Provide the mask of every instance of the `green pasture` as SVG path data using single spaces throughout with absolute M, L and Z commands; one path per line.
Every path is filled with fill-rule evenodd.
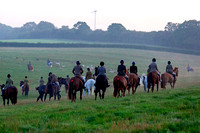
M 18 97 L 18 101 L 17 105 L 3 107 L 1 99 L 0 102 L 0 132 L 59 132 L 122 132 L 141 131 L 152 132 L 161 131 L 165 132 L 169 131 L 173 132 L 178 131 L 194 132 L 199 131 L 199 127 L 200 121 L 199 112 L 200 86 L 200 60 L 199 56 L 146 50 L 127 49 L 117 48 L 2 48 L 0 50 L 0 84 L 5 83 L 7 74 L 10 73 L 14 82 L 14 85 L 19 89 Z M 95 103 L 93 95 L 89 98 L 85 98 L 81 101 L 78 99 L 76 103 L 72 103 L 68 100 L 63 87 L 61 94 L 62 96 L 61 101 L 48 101 L 45 103 L 35 103 L 38 93 L 34 88 L 39 85 L 40 76 L 43 76 L 46 83 L 47 82 L 48 72 L 54 72 L 57 76 L 66 77 L 66 75 L 73 76 L 71 71 L 77 60 L 79 60 L 84 67 L 84 74 L 85 76 L 87 66 L 98 66 L 100 61 L 104 61 L 107 69 L 107 74 L 111 87 L 108 88 L 104 100 L 100 101 L 99 98 Z M 148 94 L 143 92 L 143 86 L 139 87 L 135 95 L 127 96 L 123 98 L 113 98 L 112 95 L 113 89 L 112 80 L 117 73 L 112 73 L 108 70 L 116 70 L 121 59 L 125 60 L 125 65 L 129 68 L 133 60 L 135 61 L 139 71 L 139 75 L 146 74 L 147 68 L 154 56 L 157 60 L 158 68 L 163 73 L 167 64 L 167 60 L 171 60 L 173 66 L 179 67 L 179 75 L 175 89 L 171 90 L 169 84 L 166 91 L 159 88 L 159 92 L 152 93 Z M 27 75 L 30 82 L 30 89 L 29 96 L 25 97 L 21 95 L 21 90 L 19 86 L 19 82 L 24 79 Z M 34 72 L 28 72 L 27 65 L 30 60 L 34 68 Z M 53 62 L 53 68 L 47 67 L 46 63 L 48 58 Z M 187 72 L 186 68 L 189 63 L 194 70 L 194 72 Z M 55 62 L 60 62 L 61 66 L 56 66 Z

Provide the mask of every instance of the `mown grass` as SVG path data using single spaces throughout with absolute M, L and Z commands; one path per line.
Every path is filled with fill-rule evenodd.
M 1 107 L 0 112 L 0 131 L 13 132 L 181 132 L 199 132 L 200 128 L 200 110 L 200 87 L 193 87 L 189 89 L 178 89 L 161 91 L 153 93 L 144 93 L 140 92 L 132 95 L 121 98 L 113 98 L 112 96 L 108 96 L 103 100 L 94 101 L 94 99 L 86 98 L 81 101 L 78 99 L 76 103 L 72 103 L 66 99 L 59 101 L 54 101 L 43 103 L 37 103 L 18 105 L 6 107 Z
M 200 128 L 199 114 L 200 88 L 200 60 L 199 56 L 172 53 L 130 49 L 104 48 L 64 48 L 60 49 L 40 48 L 0 48 L 0 84 L 5 83 L 7 74 L 10 73 L 14 81 L 14 85 L 18 88 L 19 92 L 17 105 L 3 107 L 1 99 L 0 102 L 0 132 L 85 132 L 179 132 L 198 132 Z M 100 61 L 104 61 L 107 69 L 107 73 L 111 87 L 107 89 L 105 99 L 94 101 L 94 95 L 90 98 L 85 98 L 81 101 L 78 99 L 76 103 L 72 103 L 68 100 L 63 88 L 61 94 L 62 96 L 61 101 L 48 101 L 44 103 L 40 102 L 36 103 L 36 98 L 39 93 L 34 88 L 39 85 L 39 80 L 42 75 L 46 82 L 48 74 L 51 70 L 55 75 L 64 77 L 68 74 L 72 77 L 71 71 L 77 60 L 80 60 L 86 73 L 86 66 L 97 66 Z M 153 57 L 157 58 L 158 67 L 161 72 L 165 72 L 165 68 L 168 60 L 171 60 L 172 64 L 179 67 L 179 75 L 175 89 L 169 91 L 169 86 L 167 86 L 168 89 L 164 91 L 159 88 L 159 92 L 151 93 L 143 93 L 142 87 L 139 87 L 135 95 L 128 96 L 121 98 L 116 98 L 112 97 L 113 88 L 112 85 L 112 80 L 117 73 L 110 73 L 108 69 L 112 69 L 116 70 L 120 60 L 125 59 L 125 64 L 128 68 L 133 60 L 135 61 L 139 71 L 139 75 L 146 72 L 148 65 L 150 64 Z M 22 96 L 19 86 L 19 81 L 24 79 L 27 74 L 30 82 L 30 92 L 28 97 Z M 59 61 L 63 67 L 56 67 L 54 63 L 52 68 L 46 67 L 46 62 L 47 58 L 54 62 Z M 30 60 L 34 68 L 34 72 L 29 72 L 26 65 Z M 188 73 L 186 69 L 188 63 L 194 68 L 194 73 Z

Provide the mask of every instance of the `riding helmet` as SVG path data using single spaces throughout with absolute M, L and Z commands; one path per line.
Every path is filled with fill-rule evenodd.
M 152 61 L 155 62 L 156 62 L 156 58 L 153 58 Z
M 76 61 L 77 66 L 79 64 L 81 64 L 80 61 Z
M 120 63 L 124 63 L 124 60 L 121 60 Z
M 104 62 L 102 60 L 100 63 L 101 66 L 104 66 Z
M 169 62 L 168 60 L 168 64 L 171 64 L 170 60 Z
M 135 65 L 135 62 L 133 60 L 132 64 Z

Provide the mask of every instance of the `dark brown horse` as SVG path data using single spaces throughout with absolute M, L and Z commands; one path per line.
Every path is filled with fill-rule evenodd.
M 96 86 L 94 93 L 95 91 L 95 101 L 97 99 L 97 95 L 99 92 L 99 95 L 100 99 L 104 99 L 105 92 L 107 87 L 106 84 L 107 86 L 106 81 L 106 77 L 103 75 L 99 75 L 96 79 L 95 88 Z
M 138 78 L 138 76 L 134 73 L 129 73 L 131 74 L 127 74 L 129 78 L 129 82 L 130 86 L 127 87 L 128 93 L 129 95 L 130 93 L 130 88 L 132 88 L 132 94 L 134 94 L 135 93 L 138 86 L 138 81 L 139 83 Z
M 159 77 L 157 73 L 158 72 L 153 72 L 149 73 L 147 77 L 148 87 L 148 93 L 149 91 L 150 87 L 152 92 L 154 91 L 155 84 L 157 84 L 157 90 L 158 92 L 159 84 Z M 151 87 L 152 87 L 152 88 L 151 89 Z
M 67 78 L 58 77 L 58 81 L 61 89 L 62 85 L 65 85 L 65 90 L 67 94 L 69 86 L 66 79 Z
M 2 92 L 3 103 L 5 107 L 5 101 L 7 98 L 7 105 L 9 105 L 9 99 L 10 99 L 12 104 L 16 104 L 17 102 L 17 97 L 18 91 L 16 87 L 15 86 L 11 86 L 6 89 L 7 90 L 2 89 L 6 86 L 4 84 L 2 85 L 0 85 Z
M 75 102 L 76 100 L 76 92 L 79 91 L 80 91 L 80 100 L 82 100 L 83 85 L 83 83 L 80 79 L 79 77 L 72 77 L 70 80 L 69 84 L 68 97 L 70 100 L 71 98 L 71 102 Z
M 114 89 L 113 96 L 115 97 L 119 97 L 120 95 L 120 90 L 121 92 L 121 96 L 125 96 L 125 92 L 127 87 L 127 79 L 126 81 L 125 77 L 117 75 L 118 76 L 115 76 L 113 81 Z
M 56 100 L 56 95 L 57 97 L 57 99 L 60 100 L 61 96 L 59 92 L 60 92 L 59 87 L 54 83 L 51 83 L 47 84 L 45 89 L 45 93 L 44 102 L 46 99 L 47 94 L 49 94 L 49 101 L 52 99 L 50 98 L 54 96 L 54 100 Z
M 166 88 L 166 84 L 169 83 L 170 83 L 172 89 L 173 88 L 174 88 L 176 81 L 175 79 L 174 81 L 174 78 L 172 74 L 166 72 L 162 74 L 161 77 L 162 82 L 161 83 L 161 88 L 167 89 Z M 178 67 L 175 67 L 173 71 L 176 75 L 176 79 L 178 76 Z

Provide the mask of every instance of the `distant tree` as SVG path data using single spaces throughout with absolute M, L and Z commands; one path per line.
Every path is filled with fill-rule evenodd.
M 31 32 L 36 30 L 37 26 L 38 25 L 34 22 L 29 22 L 25 24 L 21 27 L 22 31 Z
M 124 32 L 126 32 L 126 28 L 121 24 L 117 23 L 112 23 L 107 29 L 107 31 L 111 41 L 116 41 L 114 42 L 119 41 L 121 40 L 122 42 L 123 37 L 122 37 Z
M 74 33 L 74 38 L 87 40 L 89 36 L 89 35 L 92 31 L 89 26 L 88 26 L 86 22 L 84 22 L 78 21 L 75 25 L 74 23 L 73 29 L 72 29 Z
M 51 31 L 56 29 L 54 25 L 55 24 L 53 24 L 49 22 L 41 21 L 37 26 L 37 30 L 40 31 Z
M 168 22 L 166 26 L 165 27 L 165 31 L 173 32 L 174 31 L 178 29 L 179 24 L 177 23 Z

